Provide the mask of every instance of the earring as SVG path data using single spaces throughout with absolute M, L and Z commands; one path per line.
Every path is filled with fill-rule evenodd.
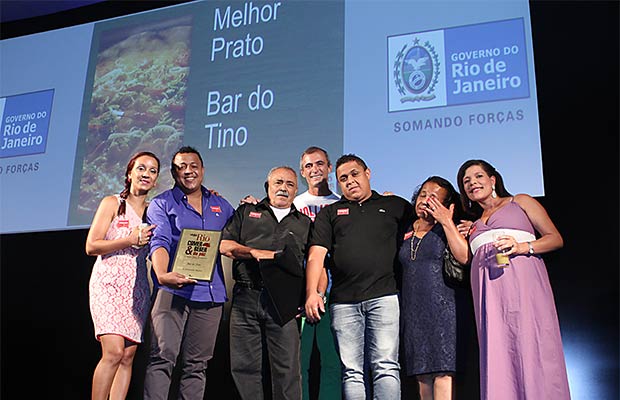
M 495 190 L 495 186 L 493 184 L 492 189 L 492 195 L 491 193 L 492 198 L 497 198 L 497 194 Z
M 469 200 L 468 203 L 468 207 L 471 208 L 472 206 L 471 200 Z

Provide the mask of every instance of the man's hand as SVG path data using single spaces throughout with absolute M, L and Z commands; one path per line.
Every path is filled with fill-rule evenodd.
M 310 323 L 316 323 L 320 321 L 321 315 L 325 313 L 325 304 L 323 299 L 319 293 L 316 293 L 308 295 L 306 300 L 305 307 L 306 320 Z
M 258 261 L 265 259 L 274 259 L 275 257 L 276 252 L 271 250 L 251 249 L 250 252 L 251 256 L 257 260 Z
M 240 200 L 239 204 L 241 205 L 244 204 L 252 204 L 254 205 L 258 203 L 258 199 L 251 195 L 248 195 L 246 196 Z
M 196 284 L 197 282 L 196 280 L 188 278 L 184 275 L 174 271 L 172 272 L 168 272 L 158 277 L 158 282 L 162 285 L 166 286 L 173 289 L 179 289 L 186 285 L 191 284 Z

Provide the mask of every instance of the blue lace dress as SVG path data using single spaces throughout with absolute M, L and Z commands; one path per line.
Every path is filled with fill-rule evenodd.
M 441 225 L 437 224 L 422 239 L 412 236 L 404 241 L 399 251 L 399 257 L 402 267 L 401 312 L 401 343 L 403 368 L 407 375 L 416 375 L 443 372 L 456 372 L 456 337 L 457 323 L 455 299 L 455 290 L 444 283 L 442 272 L 443 259 L 442 255 L 446 245 L 446 239 Z

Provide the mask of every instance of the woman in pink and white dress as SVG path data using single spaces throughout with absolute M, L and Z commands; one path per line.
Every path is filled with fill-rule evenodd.
M 562 237 L 543 206 L 529 194 L 511 195 L 505 188 L 502 177 L 496 169 L 484 160 L 467 160 L 459 169 L 457 177 L 462 204 L 476 219 L 469 231 L 469 241 L 471 264 L 471 282 L 480 351 L 480 400 L 524 400 L 569 400 L 570 394 L 559 324 L 552 290 L 544 261 L 540 255 L 559 249 L 564 245 Z M 499 264 L 495 257 L 500 251 L 509 257 L 508 265 Z
M 89 286 L 89 300 L 96 338 L 101 343 L 102 356 L 93 374 L 92 391 L 92 399 L 125 399 L 131 378 L 133 360 L 139 343 L 143 341 L 143 329 L 148 315 L 150 303 L 150 290 L 147 276 L 146 257 L 148 250 L 147 246 L 154 226 L 142 225 L 143 219 L 147 205 L 147 195 L 154 186 L 159 173 L 160 161 L 154 154 L 149 152 L 141 152 L 134 155 L 127 164 L 124 189 L 120 194 L 107 196 L 101 201 L 93 219 L 86 241 L 86 254 L 98 257 L 92 270 Z

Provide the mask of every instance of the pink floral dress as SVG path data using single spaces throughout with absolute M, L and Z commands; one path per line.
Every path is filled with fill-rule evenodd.
M 89 300 L 96 338 L 100 341 L 100 336 L 106 334 L 115 334 L 120 335 L 133 342 L 141 343 L 143 339 L 143 332 L 150 306 L 150 288 L 147 275 L 146 258 L 148 251 L 148 245 L 140 249 L 129 247 L 102 256 L 98 256 L 93 268 L 89 284 Z M 142 222 L 142 218 L 127 204 L 125 215 L 116 216 L 112 222 L 105 236 L 106 241 L 129 236 L 133 228 Z

